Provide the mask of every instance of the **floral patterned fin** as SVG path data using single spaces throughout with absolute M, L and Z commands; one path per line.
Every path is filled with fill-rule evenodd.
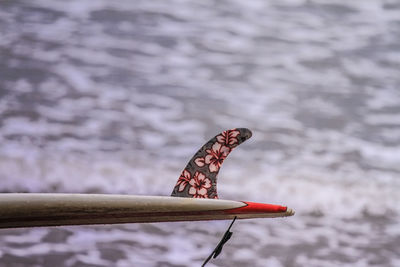
M 175 186 L 171 196 L 177 197 L 198 198 L 218 198 L 217 191 L 217 176 L 224 160 L 234 148 L 250 138 L 252 134 L 250 130 L 245 128 L 236 128 L 238 129 L 227 130 L 214 137 L 205 144 L 199 150 L 192 158 L 182 172 Z

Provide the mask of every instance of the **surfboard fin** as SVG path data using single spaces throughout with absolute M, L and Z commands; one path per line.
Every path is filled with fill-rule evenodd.
M 251 130 L 244 128 L 238 128 L 225 131 L 211 139 L 199 149 L 197 153 L 190 160 L 178 179 L 171 195 L 175 197 L 198 198 L 218 198 L 217 191 L 217 176 L 222 164 L 225 159 L 233 149 L 251 137 L 252 135 Z

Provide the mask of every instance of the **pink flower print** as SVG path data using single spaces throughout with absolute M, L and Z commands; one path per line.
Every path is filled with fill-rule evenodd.
M 206 178 L 206 177 L 203 173 L 196 171 L 193 177 L 189 182 L 191 186 L 189 190 L 189 194 L 193 195 L 193 198 L 208 198 L 207 189 L 211 188 L 211 183 L 210 179 Z
M 200 158 L 196 158 L 194 162 L 195 162 L 197 166 L 202 167 L 205 165 L 205 161 L 204 157 L 198 157 Z
M 241 133 L 237 130 L 228 130 L 221 133 L 221 134 L 217 136 L 217 141 L 222 144 L 224 145 L 231 146 L 229 147 L 237 145 L 238 140 L 236 137 Z
M 230 148 L 222 145 L 220 143 L 216 142 L 212 147 L 212 148 L 205 151 L 208 153 L 205 158 L 205 164 L 209 164 L 209 168 L 210 172 L 217 172 L 222 164 L 224 160 L 230 152 Z
M 179 188 L 178 191 L 181 192 L 183 191 L 186 186 L 189 182 L 191 178 L 191 174 L 185 169 L 181 174 L 176 185 L 178 186 L 179 184 Z

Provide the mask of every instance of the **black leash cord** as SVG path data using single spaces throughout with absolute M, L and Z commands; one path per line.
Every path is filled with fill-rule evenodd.
M 220 241 L 213 251 L 204 262 L 201 267 L 203 267 L 209 262 L 211 258 L 216 258 L 221 252 L 225 244 L 231 237 L 233 233 L 231 232 L 230 231 L 231 228 L 237 217 L 235 216 L 233 220 Z

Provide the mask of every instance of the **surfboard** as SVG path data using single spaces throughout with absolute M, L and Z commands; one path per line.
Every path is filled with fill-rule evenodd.
M 235 216 L 240 219 L 281 217 L 293 215 L 293 211 L 283 206 L 239 201 L 212 199 L 182 198 L 158 196 L 113 195 L 101 194 L 49 194 L 27 193 L 9 193 L 0 195 L 0 228 L 73 225 L 132 223 L 157 222 L 210 220 L 220 220 L 233 219 Z
M 218 199 L 217 188 L 217 176 L 224 160 L 236 147 L 252 136 L 251 131 L 245 128 L 235 128 L 221 133 L 212 138 L 196 152 L 180 175 L 172 192 L 171 196 L 146 196 L 124 195 L 90 194 L 51 194 L 29 193 L 14 193 L 0 194 L 0 228 L 72 225 L 101 224 L 130 223 L 210 220 L 265 218 L 282 217 L 294 215 L 294 210 L 280 205 Z M 246 181 L 244 177 L 238 184 L 239 190 Z

